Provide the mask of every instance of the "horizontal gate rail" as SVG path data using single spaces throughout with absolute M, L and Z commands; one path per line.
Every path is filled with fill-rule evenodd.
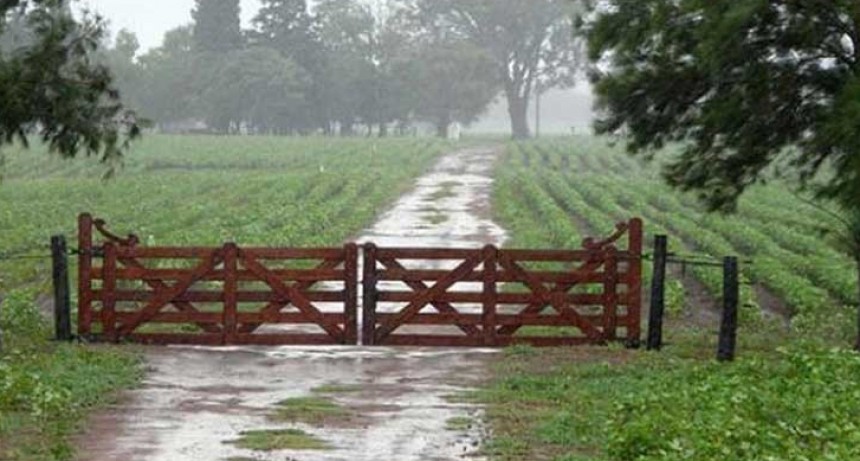
M 219 247 L 142 247 L 137 236 L 120 237 L 110 232 L 104 222 L 84 213 L 79 220 L 79 335 L 93 340 L 137 342 L 159 344 L 346 344 L 456 346 L 502 346 L 525 343 L 540 346 L 607 343 L 615 340 L 638 346 L 641 320 L 642 223 L 638 218 L 622 224 L 605 240 L 586 239 L 579 250 L 537 250 L 501 249 L 491 245 L 478 249 L 438 248 L 380 248 L 369 242 L 361 248 L 351 242 L 339 248 L 287 248 L 241 247 L 229 242 Z M 362 270 L 363 304 L 361 339 L 358 320 L 359 270 Z M 359 252 L 364 263 L 359 269 Z
M 623 341 L 632 346 L 639 345 L 641 310 L 642 221 L 635 219 L 618 225 L 613 235 L 604 240 L 587 239 L 580 250 L 509 250 L 488 246 L 482 249 L 378 248 L 370 242 L 364 246 L 365 261 L 364 280 L 365 292 L 363 338 L 364 344 L 444 346 L 503 346 L 523 343 L 542 346 L 586 344 L 603 344 L 613 341 Z M 539 268 L 541 264 L 565 267 L 561 269 Z M 531 327 L 539 327 L 538 333 L 529 331 Z
M 107 231 L 104 222 L 82 214 L 79 223 L 79 332 L 92 340 L 125 341 L 158 344 L 354 344 L 357 340 L 357 245 L 349 244 L 341 248 L 274 248 L 240 247 L 230 242 L 220 247 L 142 247 L 135 236 L 122 239 Z M 97 244 L 93 241 L 93 234 L 100 234 L 105 240 Z

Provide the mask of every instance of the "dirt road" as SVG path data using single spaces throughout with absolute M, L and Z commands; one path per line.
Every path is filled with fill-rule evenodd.
M 81 461 L 159 461 L 294 460 L 298 461 L 359 460 L 389 461 L 479 459 L 474 454 L 482 435 L 480 425 L 473 422 L 480 416 L 480 407 L 452 401 L 449 397 L 472 387 L 485 376 L 487 362 L 494 350 L 336 347 L 220 348 L 147 348 L 148 373 L 142 387 L 125 395 L 121 403 L 93 418 L 78 443 Z M 382 246 L 480 247 L 486 243 L 502 244 L 506 233 L 489 218 L 490 174 L 495 153 L 491 148 L 474 148 L 448 154 L 358 240 L 373 241 Z M 345 423 L 330 425 L 273 423 L 268 417 L 277 403 L 291 397 L 304 397 L 326 388 L 336 391 L 326 394 L 352 414 Z M 241 449 L 230 443 L 244 430 L 299 428 L 330 445 L 330 450 L 283 450 L 268 452 Z

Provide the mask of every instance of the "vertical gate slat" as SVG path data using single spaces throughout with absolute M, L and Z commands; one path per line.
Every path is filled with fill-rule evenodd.
M 363 304 L 362 331 L 362 345 L 374 345 L 375 341 L 376 327 L 376 315 L 377 295 L 376 280 L 377 272 L 376 268 L 377 262 L 377 258 L 376 253 L 377 247 L 371 243 L 364 244 L 363 261 Z
M 641 329 L 642 294 L 642 260 L 641 260 L 643 248 L 643 221 L 638 218 L 633 218 L 629 224 L 629 231 L 628 252 L 630 256 L 628 260 L 628 271 L 630 274 L 630 278 L 628 287 L 629 299 L 627 318 L 627 345 L 630 347 L 639 347 L 640 343 Z
M 345 246 L 344 279 L 345 300 L 344 311 L 345 317 L 344 334 L 344 343 L 350 345 L 356 345 L 358 342 L 357 319 L 358 287 L 358 247 L 355 243 L 350 243 Z
M 78 328 L 78 336 L 85 337 L 91 333 L 92 311 L 92 287 L 91 283 L 92 255 L 93 248 L 92 239 L 93 219 L 90 214 L 84 213 L 79 216 L 78 225 Z
M 228 243 L 224 245 L 224 300 L 223 325 L 223 335 L 222 342 L 226 344 L 233 344 L 236 342 L 238 309 L 238 268 L 239 250 L 235 243 Z
M 618 297 L 617 293 L 618 279 L 618 272 L 617 249 L 614 247 L 609 247 L 605 252 L 603 299 L 604 307 L 603 318 L 603 328 L 604 338 L 609 341 L 617 339 L 618 312 Z
M 483 303 L 482 328 L 485 346 L 495 346 L 497 342 L 496 318 L 497 304 L 497 276 L 496 272 L 497 268 L 497 257 L 498 251 L 496 247 L 489 245 L 484 248 L 483 275 Z
M 117 342 L 119 338 L 117 333 L 116 316 L 116 288 L 117 266 L 117 249 L 115 243 L 109 242 L 104 245 L 103 281 L 102 298 L 102 308 L 101 317 L 104 334 L 107 340 L 113 342 Z

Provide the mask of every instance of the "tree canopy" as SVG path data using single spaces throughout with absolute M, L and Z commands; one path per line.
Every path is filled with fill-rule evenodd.
M 104 160 L 118 157 L 131 139 L 140 134 L 135 114 L 123 107 L 110 70 L 98 54 L 105 32 L 105 25 L 101 18 L 87 14 L 80 19 L 74 18 L 64 0 L 1 0 L 0 5 L 0 119 L 0 145 L 17 140 L 26 145 L 30 135 L 37 134 L 53 151 L 65 156 L 73 156 L 82 151 L 89 155 L 101 155 Z
M 673 142 L 683 151 L 669 163 L 664 173 L 669 183 L 682 189 L 696 191 L 712 210 L 731 211 L 747 187 L 774 178 L 797 180 L 796 185 L 841 208 L 842 238 L 860 268 L 860 66 L 860 3 L 854 0 L 755 0 L 733 1 L 689 0 L 610 0 L 597 2 L 593 13 L 585 18 L 583 31 L 589 42 L 589 55 L 594 67 L 592 75 L 601 116 L 596 128 L 603 133 L 626 132 L 630 151 L 648 152 Z

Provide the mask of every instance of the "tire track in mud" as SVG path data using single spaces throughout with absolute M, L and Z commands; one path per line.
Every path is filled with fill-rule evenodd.
M 178 461 L 279 460 L 312 461 L 361 460 L 388 461 L 480 459 L 476 453 L 483 435 L 480 421 L 481 408 L 473 404 L 453 401 L 450 397 L 474 387 L 487 377 L 487 365 L 495 351 L 474 349 L 355 347 L 326 346 L 316 347 L 146 348 L 145 355 L 148 372 L 141 388 L 126 393 L 116 405 L 91 418 L 77 442 L 81 461 Z M 469 148 L 444 155 L 431 171 L 418 179 L 413 190 L 402 197 L 357 241 L 372 241 L 381 246 L 442 247 L 481 247 L 487 244 L 503 245 L 507 234 L 490 219 L 491 174 L 499 150 L 492 148 Z M 277 403 L 285 399 L 308 396 L 323 386 L 341 387 L 350 391 L 326 394 L 352 414 L 343 424 L 318 425 L 273 423 L 268 417 Z M 329 443 L 331 450 L 283 450 L 268 452 L 241 449 L 229 443 L 246 430 L 298 428 Z M 447 426 L 454 417 L 460 423 L 455 431 Z

